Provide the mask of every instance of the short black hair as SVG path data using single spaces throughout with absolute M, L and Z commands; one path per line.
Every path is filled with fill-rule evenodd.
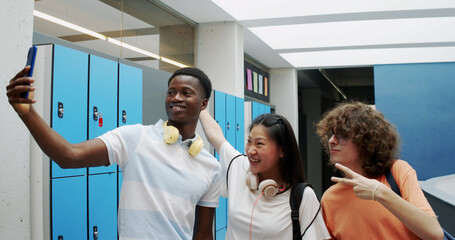
M 205 92 L 205 95 L 206 99 L 209 99 L 211 94 L 212 88 L 211 82 L 207 75 L 201 70 L 197 68 L 191 67 L 184 67 L 186 68 L 181 68 L 175 71 L 168 81 L 168 87 L 169 85 L 171 80 L 175 77 L 179 75 L 188 75 L 197 78 L 202 86 Z

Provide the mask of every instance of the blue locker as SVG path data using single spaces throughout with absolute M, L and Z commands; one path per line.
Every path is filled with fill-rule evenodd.
M 123 64 L 119 64 L 119 105 L 118 126 L 122 126 L 124 125 L 142 123 L 142 69 L 137 68 L 127 65 Z
M 259 105 L 260 107 L 260 115 L 264 114 L 265 112 L 265 105 L 260 103 Z
M 226 131 L 225 136 L 228 142 L 230 142 L 235 148 L 236 144 L 235 145 L 236 137 L 236 106 L 235 97 L 231 95 L 227 94 L 226 95 L 226 103 L 225 107 L 226 115 L 226 123 L 225 127 Z
M 271 107 L 267 105 L 264 105 L 264 109 L 265 109 L 264 113 L 271 113 Z
M 87 239 L 87 176 L 77 176 L 75 177 L 70 177 L 54 179 L 51 180 L 52 188 L 51 196 L 52 212 L 52 218 L 51 222 L 52 226 L 52 240 L 58 240 L 61 235 L 65 240 L 70 239 Z
M 99 240 L 117 239 L 117 173 L 107 173 L 103 174 L 89 175 L 88 179 L 89 183 L 89 212 L 89 226 L 88 230 L 90 239 L 96 234 Z
M 143 76 L 142 69 L 119 63 L 119 81 L 118 86 L 119 90 L 118 99 L 118 126 L 137 124 L 142 123 L 142 82 Z M 122 176 L 121 170 L 118 166 L 119 178 L 120 180 Z M 121 180 L 119 183 L 119 194 L 120 192 Z
M 225 122 L 226 117 L 226 113 L 225 109 L 226 103 L 226 94 L 222 92 L 216 91 L 214 91 L 214 95 L 215 107 L 214 105 L 215 110 L 214 111 L 215 119 L 221 127 L 222 130 L 224 135 L 226 135 L 225 129 L 226 121 Z
M 236 124 L 235 131 L 236 129 L 235 136 L 235 147 L 239 152 L 244 153 L 245 139 L 244 133 L 245 129 L 244 122 L 244 99 L 236 97 L 235 100 L 235 106 L 236 104 L 235 110 Z
M 236 147 L 236 100 L 234 96 L 227 94 L 226 95 L 226 103 L 225 107 L 226 115 L 226 132 L 225 136 L 227 140 L 232 146 Z M 227 227 L 228 215 L 228 199 L 225 199 L 225 203 L 224 201 L 225 207 L 225 219 L 223 222 L 223 227 Z
M 226 94 L 222 92 L 216 91 L 214 91 L 214 104 L 215 102 L 214 111 L 214 118 L 220 126 L 223 132 L 223 135 L 226 136 L 226 127 L 225 129 L 226 123 L 226 112 L 225 108 L 226 104 Z M 218 160 L 218 153 L 215 153 L 215 156 Z
M 58 45 L 54 45 L 54 61 L 52 87 L 52 106 L 51 127 L 71 143 L 78 143 L 87 140 L 87 105 L 88 83 L 88 54 L 64 47 Z M 51 174 L 52 178 L 69 176 L 86 175 L 86 169 L 62 169 L 56 163 L 52 161 Z
M 142 123 L 142 70 L 113 61 L 60 46 L 54 45 L 52 92 L 52 107 L 51 126 L 65 138 L 72 143 L 78 143 L 98 136 L 121 125 Z M 122 178 L 122 174 L 117 172 L 118 166 L 76 169 L 62 169 L 52 162 L 51 175 L 51 223 L 53 240 L 61 236 L 65 239 L 93 239 L 95 225 L 99 234 L 97 239 L 117 239 L 117 209 Z
M 215 238 L 216 236 L 216 240 L 225 239 L 225 238 L 227 227 L 224 227 L 216 231 Z
M 215 117 L 214 118 L 220 126 L 223 132 L 224 136 L 226 136 L 226 94 L 218 91 L 214 91 L 214 95 L 215 109 L 214 113 Z M 220 196 L 219 205 L 216 209 L 215 222 L 215 231 L 219 230 L 227 226 L 227 204 L 226 199 Z M 218 159 L 219 157 L 216 152 L 215 155 Z M 224 235 L 223 237 L 222 239 L 224 239 Z
M 122 172 L 118 172 L 117 175 L 118 173 L 118 181 L 117 196 L 118 202 L 119 202 L 121 190 L 122 183 L 123 181 L 123 177 Z
M 216 208 L 216 213 L 215 218 L 216 216 L 215 223 L 215 231 L 217 231 L 227 226 L 227 210 L 228 206 L 227 199 L 220 196 L 219 202 L 219 206 L 220 207 Z
M 241 152 L 244 152 L 244 100 L 231 95 L 216 91 L 215 92 L 215 120 L 219 123 L 228 142 L 229 142 L 237 149 Z M 216 211 L 216 222 L 215 226 L 216 234 L 215 233 L 216 239 L 224 239 L 226 232 L 228 220 L 228 199 L 220 197 L 220 204 Z
M 261 114 L 260 105 L 259 103 L 252 101 L 252 121 Z
M 88 117 L 89 139 L 95 138 L 117 127 L 117 105 L 118 69 L 118 63 L 113 61 L 96 56 L 90 54 L 89 88 L 89 102 Z M 112 165 L 108 167 L 100 166 L 102 167 L 93 167 L 89 168 L 89 174 L 112 172 L 117 172 L 117 166 Z

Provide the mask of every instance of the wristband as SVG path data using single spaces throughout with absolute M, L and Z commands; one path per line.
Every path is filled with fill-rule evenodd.
M 381 183 L 382 182 L 378 182 L 378 183 L 375 187 L 372 193 L 372 200 L 375 200 L 374 195 L 375 197 L 375 193 L 377 189 Z

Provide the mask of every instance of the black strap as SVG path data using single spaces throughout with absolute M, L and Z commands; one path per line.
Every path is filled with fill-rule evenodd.
M 235 156 L 230 162 L 227 169 L 226 176 L 226 189 L 228 189 L 228 178 L 229 172 L 231 165 L 234 160 L 235 159 L 239 157 L 240 156 L 247 156 L 243 154 L 239 154 Z
M 386 178 L 388 183 L 393 191 L 398 195 L 401 197 L 401 192 L 391 172 L 391 170 L 392 169 L 388 168 L 385 173 Z
M 307 186 L 312 187 L 311 184 L 300 182 L 296 187 L 292 189 L 290 197 L 291 214 L 291 218 L 293 227 L 293 240 L 301 240 L 301 239 L 312 224 L 315 220 L 319 213 L 321 209 L 321 205 L 319 205 L 319 207 L 314 217 L 307 227 L 305 229 L 303 233 L 304 234 L 301 234 L 300 229 L 299 214 L 299 210 L 300 206 L 303 196 L 304 191 Z
M 308 184 L 303 182 L 298 184 L 297 185 L 297 186 L 292 188 L 292 190 L 290 196 L 291 216 L 292 223 L 293 229 L 293 239 L 295 240 L 297 239 L 301 239 L 300 229 L 299 214 L 299 209 L 300 205 L 303 195 L 303 193 L 305 189 Z

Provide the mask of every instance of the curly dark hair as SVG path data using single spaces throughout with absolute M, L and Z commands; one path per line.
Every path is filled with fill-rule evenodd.
M 326 135 L 332 133 L 351 140 L 355 144 L 360 148 L 359 156 L 362 162 L 362 168 L 365 174 L 369 177 L 380 177 L 387 169 L 391 167 L 394 161 L 398 158 L 400 141 L 399 136 L 396 130 L 396 126 L 392 124 L 384 118 L 383 114 L 375 110 L 371 107 L 363 103 L 353 101 L 351 102 L 345 102 L 338 105 L 334 108 L 323 115 L 323 119 L 316 125 L 318 134 L 325 149 L 329 155 L 329 144 Z
M 304 171 L 299 149 L 294 132 L 291 125 L 287 119 L 280 115 L 276 114 L 262 114 L 255 118 L 249 127 L 250 133 L 254 126 L 261 125 L 265 127 L 268 135 L 278 146 L 283 148 L 284 156 L 280 161 L 279 165 L 280 169 L 280 173 L 284 181 L 295 186 L 299 183 L 305 181 Z
M 184 67 L 186 68 L 181 68 L 175 71 L 169 79 L 168 82 L 168 86 L 171 81 L 175 76 L 182 75 L 186 75 L 191 76 L 198 79 L 201 85 L 205 92 L 205 99 L 209 99 L 211 94 L 212 88 L 211 82 L 207 75 L 201 70 L 197 68 L 191 67 Z

